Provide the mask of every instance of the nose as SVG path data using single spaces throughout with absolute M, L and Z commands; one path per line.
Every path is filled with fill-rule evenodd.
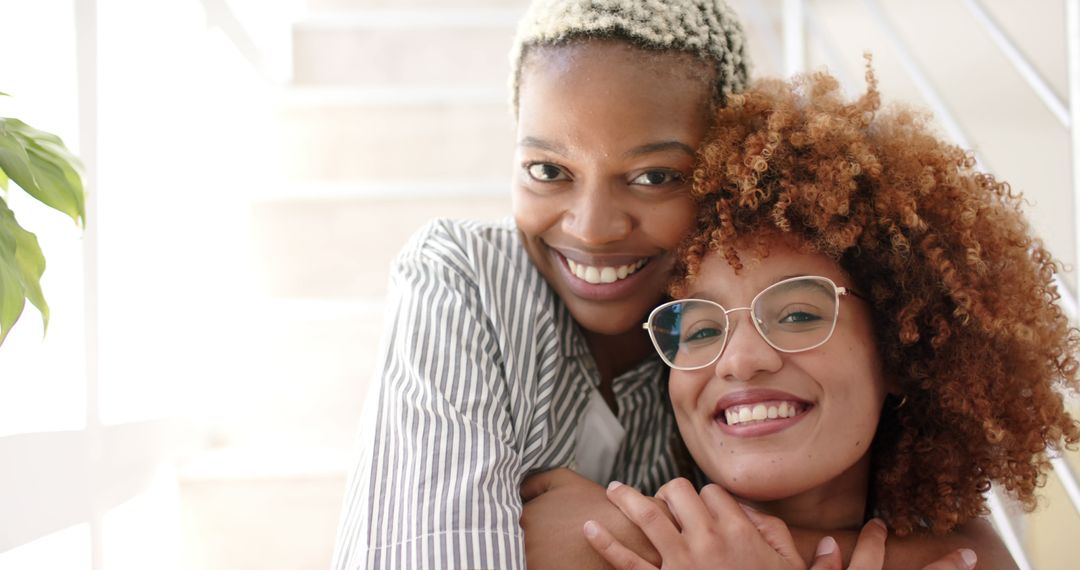
M 564 217 L 564 231 L 586 245 L 602 245 L 619 241 L 628 237 L 633 229 L 634 221 L 625 201 L 620 199 L 619 190 L 612 185 L 598 183 L 580 187 L 576 198 Z
M 753 314 L 749 309 L 736 309 L 729 316 L 731 327 L 728 340 L 723 352 L 716 363 L 714 372 L 717 377 L 730 381 L 749 382 L 761 373 L 773 373 L 779 370 L 783 363 L 781 353 L 772 347 L 762 336 L 751 321 Z

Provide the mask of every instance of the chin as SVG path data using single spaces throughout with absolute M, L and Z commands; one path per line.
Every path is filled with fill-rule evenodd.
M 615 336 L 629 333 L 640 329 L 642 323 L 646 320 L 648 312 L 635 311 L 628 309 L 610 307 L 605 309 L 576 311 L 571 307 L 571 313 L 580 327 L 587 332 L 604 335 Z M 643 315 L 638 318 L 627 318 L 626 315 L 635 315 L 640 313 Z M 618 318 L 612 318 L 612 314 L 617 314 Z
M 579 325 L 585 332 L 609 336 L 617 336 L 628 333 L 634 330 L 634 324 L 627 325 L 620 323 L 613 323 L 609 321 L 597 320 L 599 321 L 592 321 L 575 319 Z
M 773 469 L 763 467 L 759 469 L 754 468 L 740 469 L 736 472 L 729 471 L 720 477 L 710 479 L 732 494 L 747 500 L 758 502 L 768 502 L 786 498 L 794 494 L 797 487 L 802 487 L 798 481 L 791 480 L 782 473 L 778 473 Z

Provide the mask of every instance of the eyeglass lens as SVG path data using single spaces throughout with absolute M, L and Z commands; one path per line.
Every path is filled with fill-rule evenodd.
M 804 277 L 779 282 L 763 290 L 754 300 L 750 308 L 755 326 L 768 343 L 779 350 L 791 352 L 810 349 L 826 341 L 832 333 L 837 313 L 837 291 L 832 282 L 822 278 Z M 658 349 L 668 364 L 678 368 L 693 368 L 707 365 L 717 358 L 724 348 L 731 329 L 739 318 L 737 310 L 731 311 L 709 301 L 691 299 L 672 303 L 654 313 L 649 322 L 651 333 Z

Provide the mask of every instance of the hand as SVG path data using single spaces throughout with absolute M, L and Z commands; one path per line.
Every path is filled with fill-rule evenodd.
M 568 469 L 560 468 L 534 475 L 525 480 L 521 488 L 523 507 L 521 525 L 524 531 L 527 566 L 530 570 L 573 568 L 578 569 L 605 569 L 611 567 L 587 543 L 580 531 L 586 520 L 601 521 L 620 541 L 643 559 L 660 565 L 660 557 L 641 530 L 610 502 L 603 487 Z
M 848 570 L 881 570 L 884 564 L 885 552 L 885 543 L 888 536 L 888 529 L 881 520 L 875 518 L 868 522 L 860 532 L 853 550 Z M 825 536 L 818 544 L 812 566 L 810 570 L 840 570 L 844 567 L 839 547 L 833 537 Z
M 884 568 L 895 570 L 908 570 L 921 567 L 925 570 L 971 570 L 976 562 L 975 552 L 979 552 L 978 561 L 980 570 L 1018 570 L 1005 545 L 985 519 L 975 519 L 962 525 L 947 535 L 915 535 L 903 537 L 890 536 Z M 809 556 L 814 546 L 821 538 L 820 531 L 792 528 L 792 532 L 805 557 Z M 834 534 L 844 552 L 849 550 L 855 539 L 851 532 L 843 531 Z
M 779 519 L 738 504 L 727 492 L 715 485 L 706 486 L 699 497 L 687 480 L 677 479 L 664 486 L 657 495 L 670 509 L 675 521 L 660 516 L 656 504 L 636 491 L 624 485 L 613 485 L 607 494 L 632 520 L 640 526 L 662 555 L 664 569 L 683 570 L 702 568 L 769 568 L 802 570 L 807 567 L 799 555 L 786 525 Z M 599 523 L 589 520 L 584 529 L 591 546 L 617 569 L 655 569 L 656 565 L 641 558 L 623 546 Z M 886 528 L 878 521 L 871 521 L 860 534 L 849 568 L 879 570 L 883 565 Z M 836 541 L 826 536 L 819 545 L 811 570 L 841 569 L 842 561 Z
M 663 516 L 656 504 L 626 485 L 614 484 L 608 488 L 608 496 L 633 522 L 639 526 L 661 554 L 664 569 L 689 570 L 699 568 L 772 568 L 781 570 L 804 569 L 806 565 L 798 555 L 785 525 L 777 519 L 757 512 L 757 518 L 760 530 L 733 497 L 716 485 L 707 485 L 699 495 L 688 481 L 680 478 L 665 484 L 656 495 L 671 509 L 675 522 Z M 615 568 L 654 569 L 656 565 L 641 558 L 623 546 L 598 521 L 589 521 L 585 527 L 586 539 Z
M 924 567 L 923 570 L 971 570 L 976 567 L 977 557 L 974 551 L 969 549 L 959 549 Z

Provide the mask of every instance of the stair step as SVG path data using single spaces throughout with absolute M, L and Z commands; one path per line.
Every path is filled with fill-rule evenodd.
M 486 7 L 494 6 L 519 8 L 523 10 L 528 4 L 528 0 L 465 0 L 461 2 L 453 2 L 446 0 L 308 0 L 307 5 L 310 11 L 314 12 L 327 11 L 340 11 L 379 8 L 432 8 L 443 9 L 450 5 L 459 5 L 463 8 Z
M 331 180 L 269 185 L 256 189 L 254 199 L 258 201 L 357 199 L 409 199 L 426 200 L 432 198 L 449 198 L 470 199 L 474 197 L 502 197 L 508 192 L 508 180 L 504 178 L 480 179 L 454 179 L 446 178 L 437 180 Z
M 289 479 L 188 481 L 180 485 L 184 542 L 182 567 L 206 570 L 232 570 L 246 568 L 304 570 L 320 570 L 330 567 L 337 524 L 344 493 L 345 479 L 344 474 L 334 477 Z
M 440 217 L 497 220 L 510 215 L 510 185 L 502 195 L 450 196 L 434 196 L 427 198 L 335 198 L 319 200 L 290 199 L 264 202 L 255 205 L 252 212 L 253 264 L 267 294 L 280 297 L 339 299 L 380 297 L 385 294 L 390 263 L 410 236 L 430 219 Z
M 493 90 L 387 89 L 347 90 L 301 90 L 283 98 L 279 114 L 281 167 L 287 178 L 305 180 L 388 180 L 493 178 L 510 179 L 514 145 L 514 126 L 507 98 Z
M 317 14 L 295 24 L 293 30 L 293 77 L 297 84 L 320 85 L 413 85 L 434 84 L 457 85 L 505 85 L 509 67 L 507 58 L 521 9 L 472 9 L 468 10 L 366 10 Z
M 224 402 L 233 402 L 210 420 L 210 442 L 217 446 L 264 448 L 278 445 L 306 449 L 328 449 L 346 452 L 351 449 L 369 386 L 378 358 L 378 349 L 383 327 L 383 307 L 381 299 L 377 302 L 353 303 L 306 301 L 298 303 L 273 300 L 256 304 L 261 310 L 250 318 L 244 337 L 250 348 L 244 378 L 221 386 L 218 398 Z

